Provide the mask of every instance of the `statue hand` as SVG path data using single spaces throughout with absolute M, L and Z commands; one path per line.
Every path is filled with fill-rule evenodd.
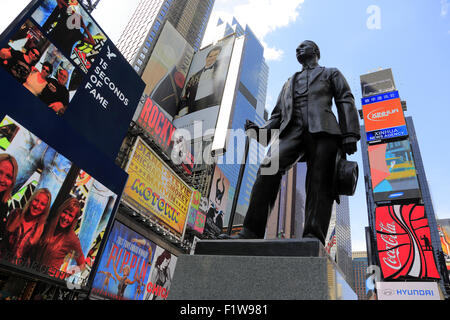
M 343 144 L 343 148 L 344 152 L 348 155 L 352 155 L 353 154 L 357 151 L 357 143 L 355 142 L 348 142 L 350 143 L 345 143 Z
M 257 131 L 260 129 L 255 123 L 250 120 L 246 120 L 246 122 L 244 126 L 245 131 L 247 131 L 251 129 L 253 129 Z

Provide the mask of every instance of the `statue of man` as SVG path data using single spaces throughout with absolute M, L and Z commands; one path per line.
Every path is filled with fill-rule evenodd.
M 276 200 L 283 174 L 299 161 L 307 163 L 305 218 L 303 238 L 317 238 L 324 244 L 332 211 L 333 201 L 338 199 L 333 184 L 333 179 L 337 153 L 343 151 L 350 156 L 357 151 L 357 142 L 360 138 L 360 130 L 359 119 L 352 93 L 346 80 L 337 68 L 326 68 L 319 65 L 320 53 L 319 47 L 312 41 L 303 41 L 296 50 L 297 59 L 303 67 L 301 71 L 296 73 L 284 84 L 276 105 L 267 123 L 261 128 L 252 122 L 247 120 L 245 130 L 253 129 L 259 134 L 261 129 L 279 129 L 278 146 L 273 145 L 261 165 L 251 194 L 249 206 L 244 222 L 242 231 L 236 236 L 230 237 L 236 239 L 263 239 L 265 233 L 267 218 Z M 279 163 L 279 168 L 275 175 L 266 175 L 261 172 L 264 167 L 270 168 L 271 163 Z M 339 123 L 332 111 L 332 101 L 333 97 L 338 113 Z M 222 239 L 231 238 L 223 234 Z

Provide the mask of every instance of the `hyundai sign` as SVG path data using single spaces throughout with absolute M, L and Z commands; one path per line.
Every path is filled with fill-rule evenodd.
M 378 300 L 443 300 L 442 296 L 437 283 L 435 282 L 377 282 L 376 284 Z

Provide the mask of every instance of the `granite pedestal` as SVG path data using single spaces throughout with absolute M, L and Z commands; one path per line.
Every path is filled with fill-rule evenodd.
M 337 300 L 341 299 L 356 300 L 357 296 L 345 280 L 343 274 L 329 256 L 320 242 L 314 239 L 300 240 L 286 240 L 223 240 L 219 241 L 205 240 L 198 242 L 193 255 L 183 255 L 178 257 L 177 264 L 168 299 L 173 300 Z

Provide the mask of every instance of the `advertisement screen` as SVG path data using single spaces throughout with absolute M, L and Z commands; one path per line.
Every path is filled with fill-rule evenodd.
M 439 219 L 441 220 L 437 220 L 438 232 L 439 232 L 440 240 L 443 252 L 446 265 L 448 271 L 450 272 L 450 219 Z
M 376 215 L 375 219 L 378 256 L 384 279 L 392 280 L 401 278 L 434 279 L 439 279 L 440 276 L 437 270 L 433 252 L 429 225 L 423 205 L 411 204 L 409 205 L 399 205 L 378 207 L 376 210 Z
M 190 64 L 194 55 L 194 50 L 172 25 L 167 21 L 163 29 L 153 50 L 152 54 L 142 75 L 142 79 L 146 82 L 144 93 L 149 96 L 172 117 L 177 114 L 181 96 L 185 83 Z
M 224 226 L 225 216 L 227 210 L 227 206 L 230 205 L 228 196 L 230 187 L 230 183 L 229 181 L 219 167 L 216 164 L 212 182 L 211 187 L 209 198 L 209 207 L 207 211 L 205 229 L 214 234 L 219 235 L 222 231 Z
M 392 69 L 385 69 L 360 76 L 361 88 L 362 93 L 363 97 L 366 97 L 397 90 L 393 78 Z
M 0 80 L 3 86 L 0 96 L 1 101 L 13 104 L 20 110 L 24 117 L 29 116 L 32 109 L 44 115 L 50 112 L 61 121 L 71 127 L 110 158 L 115 159 L 128 129 L 131 120 L 144 88 L 144 83 L 91 17 L 77 1 L 58 0 L 33 1 L 29 11 L 22 14 L 0 37 Z M 76 145 L 77 141 L 70 141 Z
M 162 162 L 159 158 L 145 143 L 141 138 L 138 138 L 126 169 L 129 175 L 122 198 L 127 203 L 137 211 L 152 218 L 156 219 L 159 224 L 168 228 L 179 238 L 183 235 L 185 225 L 188 214 L 192 193 L 192 189 L 185 184 L 176 174 L 172 172 L 168 166 Z
M 23 268 L 56 280 L 69 282 L 74 286 L 86 286 L 109 221 L 116 207 L 117 195 L 78 164 L 55 149 L 12 118 L 6 115 L 0 123 L 0 172 L 3 176 L 0 188 L 0 211 L 1 215 L 0 226 L 0 263 Z
M 366 134 L 368 142 L 394 138 L 403 137 L 408 135 L 407 129 L 401 102 L 397 91 L 388 93 L 368 98 L 363 98 L 362 100 L 364 119 L 364 123 L 367 134 Z
M 194 191 L 192 197 L 188 220 L 187 222 L 187 226 L 193 230 L 195 230 L 197 233 L 202 234 L 204 230 L 206 221 L 206 217 L 205 213 L 202 212 L 200 208 L 201 206 L 201 193 L 195 190 Z
M 101 258 L 92 287 L 91 293 L 97 296 L 113 300 L 143 300 L 146 292 L 146 285 L 149 280 L 152 266 L 157 245 L 117 221 L 116 220 L 110 234 Z
M 174 125 L 179 129 L 184 128 L 190 131 L 193 138 L 197 138 L 202 135 L 206 130 L 215 128 L 230 63 L 235 37 L 230 37 L 219 41 L 216 45 L 207 47 L 199 51 L 194 55 L 185 86 L 182 93 L 179 107 L 179 111 L 174 120 Z M 192 128 L 194 121 L 202 122 L 202 132 L 195 134 Z
M 368 146 L 369 161 L 374 197 L 375 202 L 390 201 L 409 199 L 415 199 L 421 197 L 417 176 L 416 169 L 409 139 L 395 142 Z
M 141 108 L 137 110 L 135 119 L 136 123 L 150 135 L 152 139 L 161 149 L 166 156 L 171 159 L 174 164 L 182 166 L 185 172 L 192 174 L 194 163 L 194 158 L 191 152 L 191 146 L 188 140 L 184 137 L 180 131 L 177 131 L 171 120 L 167 117 L 158 104 L 150 98 L 147 98 Z

